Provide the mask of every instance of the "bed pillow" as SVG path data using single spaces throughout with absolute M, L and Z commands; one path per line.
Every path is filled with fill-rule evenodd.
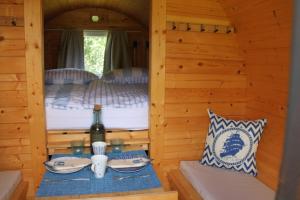
M 257 175 L 256 160 L 256 153 L 259 141 L 260 141 L 264 126 L 266 125 L 267 119 L 260 119 L 252 121 L 241 121 L 226 119 L 213 113 L 212 111 L 208 110 L 210 122 L 208 134 L 206 140 L 205 149 L 201 160 L 201 164 L 205 165 L 234 170 L 242 172 L 255 176 Z
M 84 70 L 71 68 L 66 68 L 62 69 L 57 69 L 47 70 L 45 76 L 45 83 L 48 84 L 86 84 L 93 80 L 99 79 L 98 78 L 98 76 L 90 72 Z
M 144 84 L 148 83 L 148 74 L 147 69 L 143 68 L 133 68 L 129 70 L 117 69 L 116 69 L 109 73 L 105 74 L 102 78 L 103 81 L 107 83 L 111 83 L 128 84 Z

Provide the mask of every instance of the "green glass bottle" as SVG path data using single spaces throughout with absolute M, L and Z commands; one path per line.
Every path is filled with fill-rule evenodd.
M 101 119 L 101 105 L 97 105 L 97 103 L 94 107 L 93 114 L 93 119 L 94 117 L 93 123 L 90 128 L 90 142 L 91 152 L 93 155 L 93 152 L 92 143 L 98 141 L 105 141 L 105 129 Z

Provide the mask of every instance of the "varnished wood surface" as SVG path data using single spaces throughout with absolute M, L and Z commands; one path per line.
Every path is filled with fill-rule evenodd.
M 262 1 L 256 0 L 252 1 L 232 0 L 221 0 L 222 5 L 237 30 L 237 36 L 240 46 L 244 53 L 245 61 L 248 74 L 247 89 L 247 97 L 249 100 L 247 104 L 246 117 L 252 119 L 265 117 L 269 121 L 263 134 L 262 139 L 258 147 L 257 158 L 258 174 L 258 178 L 267 185 L 273 189 L 277 187 L 284 141 L 287 105 L 289 74 L 291 33 L 292 21 L 293 1 L 268 0 Z
M 76 199 L 88 199 L 92 200 L 96 199 L 103 200 L 177 200 L 178 196 L 177 192 L 164 192 L 162 188 L 158 188 L 160 189 L 152 189 L 146 190 L 117 193 L 99 194 L 85 195 L 69 196 L 53 197 L 40 197 L 34 198 L 37 200 L 51 200 Z
M 105 30 L 116 29 L 123 30 L 121 29 L 141 31 L 148 27 L 143 24 L 139 24 L 141 23 L 135 20 L 137 19 L 133 19 L 121 13 L 113 11 L 113 10 L 97 8 L 83 8 L 64 12 L 57 16 L 45 22 L 45 29 L 80 29 L 78 30 L 85 29 L 95 30 L 100 29 Z M 95 15 L 99 16 L 101 21 L 98 23 L 93 23 L 91 20 L 91 15 Z M 76 18 L 76 21 L 73 19 Z
M 45 169 L 43 163 L 47 159 L 46 150 L 46 136 L 45 132 L 46 126 L 45 116 L 44 93 L 44 71 L 43 67 L 44 63 L 43 54 L 43 31 L 42 0 L 27 0 L 24 4 L 25 39 L 26 45 L 25 55 L 26 61 L 26 72 L 27 88 L 28 108 L 29 134 L 32 157 L 32 165 L 34 181 L 34 187 L 37 188 L 44 174 Z
M 18 184 L 18 185 L 11 198 L 11 200 L 25 200 L 26 198 L 27 193 L 28 189 L 28 182 L 22 181 Z
M 34 160 L 31 145 L 30 129 L 31 113 L 28 104 L 30 100 L 28 100 L 28 94 L 27 75 L 25 52 L 25 42 L 24 15 L 24 9 L 23 0 L 0 0 L 0 100 L 0 170 L 21 170 L 24 181 L 28 183 L 29 190 L 28 194 L 33 195 L 33 162 Z M 11 24 L 14 19 L 16 21 L 15 25 Z
M 151 15 L 150 38 L 150 103 L 150 112 L 149 116 L 150 122 L 150 129 L 149 131 L 151 143 L 150 148 L 150 155 L 153 159 L 153 164 L 157 174 L 162 181 L 163 177 L 163 172 L 161 163 L 163 159 L 164 137 L 164 116 L 165 94 L 165 71 L 166 37 L 166 0 L 151 0 Z M 165 182 L 162 183 L 165 185 Z
M 88 130 L 59 130 L 55 131 L 47 131 L 47 146 L 48 154 L 51 155 L 57 153 L 67 153 L 71 152 L 71 141 L 82 140 L 84 141 L 84 146 L 89 148 L 90 144 L 90 135 Z M 105 134 L 106 140 L 109 146 L 112 139 L 124 139 L 124 144 L 125 150 L 148 150 L 150 142 L 149 134 L 148 130 L 134 131 L 124 131 L 113 130 Z
M 218 114 L 237 119 L 244 118 L 246 111 L 247 100 L 246 96 L 247 80 L 247 70 L 244 64 L 243 52 L 240 50 L 236 34 L 225 34 L 209 32 L 201 32 L 173 30 L 168 29 L 166 32 L 165 85 L 163 124 L 162 134 L 160 134 L 162 141 L 158 150 L 160 152 L 159 156 L 161 161 L 160 166 L 164 179 L 164 183 L 168 183 L 166 178 L 168 171 L 177 168 L 180 160 L 198 160 L 202 155 L 203 150 L 208 128 L 208 122 L 207 109 L 210 108 Z M 166 12 L 167 18 L 171 16 L 187 20 L 192 19 L 191 23 L 197 20 L 210 19 L 215 22 L 221 20 L 230 24 L 230 20 L 226 16 L 221 4 L 217 1 L 208 1 L 204 0 L 198 1 L 167 0 L 166 5 Z
M 170 183 L 171 190 L 178 191 L 178 199 L 181 200 L 203 200 L 203 199 L 200 195 L 193 187 L 191 184 L 184 176 L 180 171 L 181 170 L 171 170 L 168 174 L 168 179 Z
M 108 1 L 104 0 L 79 0 L 75 1 L 61 0 L 44 0 L 44 7 L 45 19 L 48 20 L 54 17 L 63 12 L 76 9 L 88 7 L 100 8 L 104 8 L 114 10 L 118 12 L 123 13 L 133 18 L 134 18 L 142 23 L 147 27 L 149 22 L 150 4 L 150 0 L 132 0 L 128 1 L 122 0 L 112 0 Z

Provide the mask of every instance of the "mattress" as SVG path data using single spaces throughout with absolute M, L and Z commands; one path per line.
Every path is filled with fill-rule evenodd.
M 45 102 L 46 108 L 46 118 L 47 130 L 85 129 L 89 129 L 93 121 L 93 108 L 95 104 L 102 104 L 102 120 L 106 129 L 145 130 L 143 129 L 148 129 L 148 88 L 146 84 L 122 84 L 106 83 L 100 80 L 97 80 L 87 85 L 75 84 L 65 84 L 50 85 L 46 86 L 46 98 Z
M 21 181 L 21 172 L 19 171 L 1 171 L 0 174 L 0 200 L 9 200 L 12 195 L 16 189 L 18 185 Z
M 248 200 L 275 200 L 275 192 L 256 179 L 255 177 L 242 173 L 218 168 L 214 167 L 206 166 L 201 165 L 199 161 L 182 161 L 180 164 L 180 169 L 182 173 L 185 177 L 193 186 L 196 191 L 206 200 L 241 200 L 239 199 Z
M 141 130 L 148 129 L 148 106 L 143 106 L 145 107 L 131 109 L 133 108 L 102 108 L 102 120 L 104 125 L 106 129 L 114 129 L 137 130 Z M 89 129 L 93 121 L 93 113 L 92 109 L 87 109 L 63 110 L 47 107 L 46 110 L 46 114 L 47 130 L 63 130 L 70 129 L 74 130 L 85 129 Z

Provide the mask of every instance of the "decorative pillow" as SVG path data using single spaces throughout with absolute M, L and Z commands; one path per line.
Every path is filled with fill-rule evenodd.
M 235 170 L 240 171 L 256 176 L 257 175 L 256 160 L 256 152 L 257 148 L 263 129 L 266 124 L 267 120 L 266 119 L 262 119 L 251 121 L 239 121 L 226 119 L 213 113 L 212 111 L 208 110 L 210 120 L 209 131 L 206 140 L 205 148 L 201 162 L 201 164 L 206 165 L 222 168 Z
M 66 68 L 62 69 L 59 69 L 47 70 L 45 76 L 45 80 L 46 84 L 86 84 L 93 80 L 99 79 L 98 78 L 98 76 L 90 72 L 84 70 L 71 68 Z
M 131 68 L 130 70 L 116 69 L 109 73 L 104 75 L 102 78 L 103 81 L 107 83 L 111 83 L 128 84 L 144 84 L 148 83 L 148 76 L 147 69 L 141 68 Z

